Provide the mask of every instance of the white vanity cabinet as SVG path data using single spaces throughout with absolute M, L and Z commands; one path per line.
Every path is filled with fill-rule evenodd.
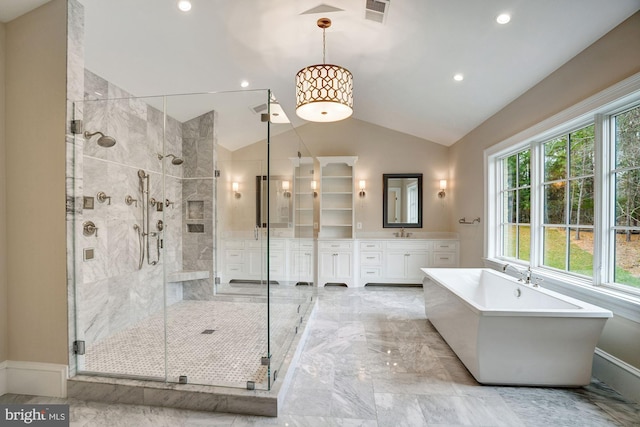
M 315 260 L 314 239 L 293 239 L 289 241 L 289 248 L 288 252 L 289 256 L 290 276 L 289 280 L 293 281 L 297 283 L 304 282 L 310 283 L 314 281 L 314 262 Z
M 324 286 L 328 283 L 336 283 L 345 284 L 348 286 L 355 286 L 354 267 L 354 244 L 353 240 L 340 239 L 342 240 L 318 240 L 318 286 Z
M 243 239 L 228 239 L 223 242 L 224 258 L 225 264 L 222 269 L 224 273 L 222 281 L 239 280 L 266 280 L 266 267 L 265 259 L 267 240 Z M 269 258 L 269 272 L 270 280 L 286 280 L 287 276 L 287 266 L 286 239 L 271 239 L 270 243 Z
M 364 286 L 369 283 L 412 284 L 421 284 L 423 279 L 421 268 L 430 267 L 456 267 L 458 263 L 458 240 L 408 239 L 358 239 L 358 268 L 359 276 L 357 282 L 358 286 Z
M 359 249 L 360 281 L 363 283 L 379 283 L 383 277 L 383 259 L 385 243 L 384 241 L 378 241 L 369 240 L 365 241 L 358 241 Z
M 458 241 L 446 240 L 444 241 L 433 241 L 433 253 L 431 267 L 458 267 L 459 258 Z
M 429 250 L 432 242 L 425 240 L 413 240 L 403 239 L 386 242 L 386 247 L 384 267 L 385 277 L 393 282 L 410 283 L 421 283 L 423 275 L 420 269 L 431 266 Z

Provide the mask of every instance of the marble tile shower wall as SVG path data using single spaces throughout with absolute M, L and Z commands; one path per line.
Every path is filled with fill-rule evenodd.
M 212 111 L 184 123 L 182 130 L 183 140 L 184 171 L 182 193 L 185 202 L 182 206 L 183 230 L 183 269 L 189 270 L 209 271 L 209 278 L 185 283 L 183 293 L 184 299 L 207 300 L 213 295 L 214 272 L 215 234 L 214 199 L 215 129 L 216 113 Z M 191 232 L 188 226 L 203 225 L 201 232 Z
M 121 330 L 163 308 L 163 267 L 168 272 L 182 270 L 182 241 L 181 237 L 182 215 L 182 168 L 165 159 L 166 177 L 166 195 L 162 191 L 162 164 L 157 155 L 163 152 L 163 113 L 148 104 L 146 100 L 133 98 L 126 92 L 87 70 L 85 76 L 84 128 L 91 132 L 100 131 L 116 139 L 117 144 L 110 148 L 100 147 L 96 142 L 97 136 L 84 142 L 83 163 L 83 195 L 94 198 L 93 209 L 84 208 L 77 235 L 81 248 L 94 248 L 94 259 L 83 261 L 81 253 L 77 258 L 82 272 L 82 282 L 78 283 L 76 293 L 80 340 L 84 339 L 88 345 Z M 161 212 L 150 208 L 150 230 L 154 232 L 158 220 L 162 219 L 165 225 L 164 234 L 165 251 L 157 265 L 151 266 L 145 258 L 142 268 L 138 268 L 140 252 L 137 233 L 133 225 L 142 226 L 142 197 L 138 175 L 140 168 L 150 175 L 150 197 L 160 201 L 167 199 L 175 203 Z M 182 157 L 182 123 L 167 116 L 166 125 L 166 152 Z M 182 299 L 181 284 L 172 284 L 168 289 L 168 304 Z M 84 236 L 80 225 L 87 220 L 93 221 L 98 229 L 97 236 Z M 95 195 L 102 191 L 111 197 L 110 202 L 100 203 Z M 157 259 L 155 240 L 150 238 L 150 260 Z M 137 204 L 126 205 L 125 198 L 129 195 L 137 200 Z

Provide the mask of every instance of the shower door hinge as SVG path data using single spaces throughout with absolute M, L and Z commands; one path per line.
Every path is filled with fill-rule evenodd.
M 261 116 L 261 122 L 268 122 L 269 120 L 269 114 L 266 113 L 262 113 Z
M 266 356 L 261 358 L 261 365 L 265 366 L 269 366 L 270 364 L 270 357 L 268 356 Z
M 220 170 L 215 170 L 214 175 L 216 178 L 220 177 Z
M 85 353 L 85 341 L 81 340 L 75 340 L 73 344 L 73 348 L 74 354 L 80 355 L 84 355 Z
M 71 133 L 74 134 L 81 134 L 83 131 L 83 121 L 78 119 L 79 120 L 71 120 L 70 129 Z
M 215 277 L 214 280 L 214 284 L 221 284 L 221 279 L 218 275 L 218 277 Z

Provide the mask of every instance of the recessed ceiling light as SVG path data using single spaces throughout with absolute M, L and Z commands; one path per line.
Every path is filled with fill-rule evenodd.
M 249 86 L 249 82 L 245 80 L 243 80 L 240 84 L 242 88 L 245 88 Z
M 463 74 L 458 73 L 453 76 L 453 79 L 456 81 L 462 81 L 464 78 Z
M 504 14 L 500 14 L 496 19 L 497 23 L 501 24 L 505 24 L 509 22 L 511 18 L 509 14 L 503 13 Z
M 178 7 L 181 11 L 186 12 L 191 10 L 192 6 L 191 1 L 187 0 L 180 0 L 178 3 Z

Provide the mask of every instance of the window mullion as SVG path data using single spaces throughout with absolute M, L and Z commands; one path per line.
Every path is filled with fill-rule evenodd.
M 611 209 L 613 200 L 611 188 L 611 162 L 610 139 L 608 120 L 603 114 L 596 114 L 594 121 L 595 152 L 594 177 L 594 219 L 594 234 L 593 277 L 594 285 L 599 285 L 612 280 L 612 263 L 613 255 L 610 251 L 611 229 Z
M 544 187 L 542 183 L 544 175 L 543 171 L 544 165 L 544 157 L 542 153 L 542 144 L 534 142 L 530 144 L 531 160 L 531 166 L 530 171 L 531 175 L 530 182 L 531 205 L 530 232 L 530 267 L 539 267 L 542 263 L 542 237 L 544 234 L 542 227 L 543 210 L 544 208 L 543 195 Z

